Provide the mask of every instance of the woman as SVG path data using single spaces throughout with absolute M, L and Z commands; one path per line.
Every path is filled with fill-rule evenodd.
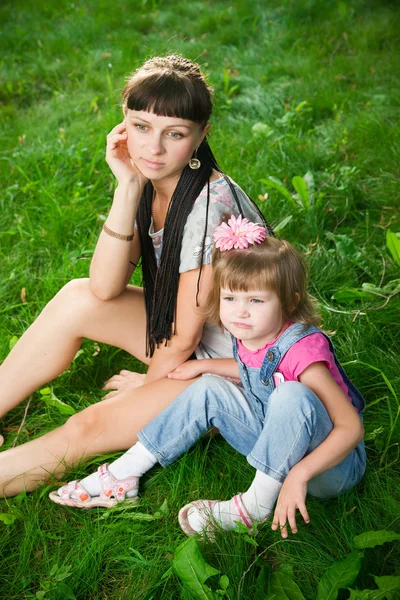
M 136 433 L 171 402 L 191 381 L 168 380 L 167 375 L 195 353 L 199 358 L 232 356 L 230 340 L 216 327 L 203 327 L 203 319 L 198 310 L 210 287 L 212 233 L 225 213 L 242 214 L 252 220 L 264 221 L 257 208 L 238 186 L 221 173 L 206 140 L 212 107 L 211 91 L 197 65 L 179 56 L 151 58 L 128 79 L 122 96 L 124 120 L 113 129 L 107 139 L 106 160 L 117 181 L 113 202 L 92 258 L 89 279 L 72 280 L 55 296 L 20 340 L 0 367 L 0 380 L 3 397 L 0 403 L 0 417 L 15 406 L 36 389 L 57 376 L 70 364 L 84 337 L 120 347 L 148 365 L 146 376 L 123 371 L 106 382 L 105 389 L 116 390 L 107 399 L 73 416 L 61 427 L 28 443 L 0 453 L 0 494 L 11 497 L 24 489 L 31 490 L 51 475 L 61 476 L 66 467 L 94 454 L 127 449 L 136 441 Z M 141 257 L 145 289 L 127 285 Z

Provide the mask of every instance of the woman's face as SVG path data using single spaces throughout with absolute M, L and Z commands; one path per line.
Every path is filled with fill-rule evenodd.
M 181 173 L 192 157 L 194 150 L 198 148 L 210 125 L 204 128 L 199 124 L 189 120 L 174 117 L 160 116 L 151 112 L 126 109 L 125 117 L 128 151 L 134 163 L 147 178 L 153 181 L 161 180 L 165 178 L 174 178 L 179 179 Z

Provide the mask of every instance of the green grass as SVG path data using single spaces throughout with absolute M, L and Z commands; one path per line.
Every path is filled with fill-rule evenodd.
M 18 0 L 0 7 L 1 36 L 0 133 L 3 142 L 0 157 L 1 194 L 0 199 L 0 358 L 7 356 L 11 338 L 20 336 L 60 287 L 72 278 L 86 276 L 102 220 L 110 205 L 114 183 L 104 161 L 105 135 L 120 117 L 119 96 L 126 75 L 151 54 L 179 52 L 202 63 L 216 94 L 210 142 L 222 166 L 254 198 L 270 194 L 258 203 L 273 226 L 292 218 L 279 233 L 305 250 L 311 267 L 312 291 L 319 300 L 326 330 L 331 332 L 341 360 L 368 400 L 365 418 L 369 464 L 364 483 L 341 498 L 324 502 L 309 498 L 310 526 L 301 526 L 298 535 L 284 542 L 266 526 L 257 537 L 257 548 L 236 532 L 218 536 L 215 544 L 202 544 L 202 552 L 208 563 L 230 577 L 227 598 L 255 599 L 257 578 L 264 567 L 291 563 L 297 583 L 307 599 L 315 597 L 317 583 L 326 568 L 349 553 L 353 536 L 372 529 L 399 530 L 398 397 L 389 389 L 399 390 L 399 295 L 395 295 L 381 308 L 391 292 L 365 299 L 339 300 L 331 297 L 340 290 L 372 284 L 381 290 L 400 277 L 399 270 L 384 242 L 387 228 L 398 231 L 400 126 L 399 121 L 399 14 L 395 2 L 366 0 L 333 1 L 311 0 L 194 2 L 165 0 L 113 0 L 46 3 Z M 140 509 L 105 512 L 63 510 L 47 500 L 48 485 L 28 495 L 1 502 L 0 511 L 18 517 L 11 526 L 0 522 L 0 596 L 8 599 L 44 597 L 67 598 L 69 588 L 78 599 L 169 599 L 182 597 L 181 582 L 170 570 L 175 549 L 184 539 L 175 517 L 180 506 L 197 497 L 227 498 L 251 483 L 252 469 L 220 439 L 199 442 L 182 460 L 167 469 L 156 468 L 145 478 Z M 79 410 L 100 399 L 102 381 L 123 367 L 142 368 L 135 360 L 118 350 L 103 346 L 95 357 L 93 342 L 86 341 L 70 369 L 51 384 L 56 395 Z M 393 575 L 400 562 L 399 546 L 393 542 L 367 551 L 356 584 L 359 589 L 375 587 L 372 576 Z M 65 418 L 34 395 L 18 444 L 62 424 Z M 308 211 L 259 181 L 274 176 L 293 194 L 292 177 L 311 172 L 315 195 Z M 25 405 L 15 408 L 0 424 L 6 431 L 6 447 L 12 444 Z M 153 515 L 166 499 L 170 513 L 151 521 L 135 520 L 136 511 Z M 100 458 L 69 473 L 70 478 L 83 476 L 100 463 Z M 26 304 L 21 299 L 22 287 L 26 290 Z

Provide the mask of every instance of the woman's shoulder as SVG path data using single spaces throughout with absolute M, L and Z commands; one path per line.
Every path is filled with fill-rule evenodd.
M 214 215 L 217 219 L 225 214 L 238 214 L 243 211 L 244 216 L 254 220 L 258 217 L 258 211 L 254 203 L 238 184 L 230 177 L 214 171 L 209 183 L 209 217 Z M 193 208 L 193 216 L 197 213 L 204 210 L 207 203 L 208 187 L 207 183 L 203 188 L 195 202 Z

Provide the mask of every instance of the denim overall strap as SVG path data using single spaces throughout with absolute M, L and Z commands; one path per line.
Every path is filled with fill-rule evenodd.
M 260 372 L 260 380 L 264 385 L 268 385 L 274 373 L 277 369 L 282 359 L 290 348 L 298 341 L 314 333 L 320 333 L 319 329 L 313 326 L 308 326 L 301 323 L 294 323 L 286 329 L 282 335 L 277 340 L 275 345 L 268 350 L 265 356 Z
M 333 345 L 329 337 L 325 333 L 321 332 L 328 341 L 330 350 L 335 360 L 336 365 L 342 377 L 344 382 L 348 389 L 348 394 L 353 402 L 352 403 L 361 415 L 365 408 L 365 400 L 361 393 L 352 382 L 349 378 L 347 374 L 337 358 L 335 350 Z

